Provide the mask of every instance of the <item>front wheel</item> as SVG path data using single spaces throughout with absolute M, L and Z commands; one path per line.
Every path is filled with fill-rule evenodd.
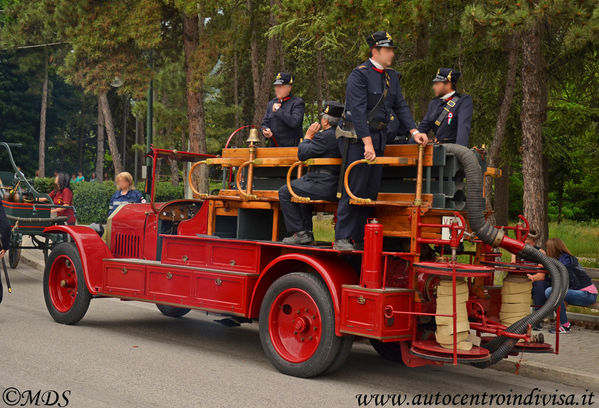
M 177 318 L 181 317 L 185 315 L 190 312 L 191 309 L 187 308 L 182 308 L 166 305 L 160 304 L 156 304 L 157 307 L 161 313 L 167 316 Z
M 71 243 L 61 243 L 54 248 L 47 260 L 43 279 L 45 303 L 50 314 L 56 322 L 64 324 L 74 324 L 83 318 L 87 311 L 92 297 L 86 285 L 80 255 L 75 245 Z
M 276 280 L 267 291 L 261 305 L 259 320 L 259 329 L 262 346 L 271 363 L 281 372 L 288 375 L 307 378 L 316 376 L 326 372 L 330 367 L 337 368 L 347 356 L 347 345 L 343 337 L 335 336 L 335 316 L 331 297 L 325 284 L 319 277 L 308 273 L 290 273 Z

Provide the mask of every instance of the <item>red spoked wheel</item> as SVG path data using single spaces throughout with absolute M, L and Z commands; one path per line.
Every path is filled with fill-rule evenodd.
M 352 336 L 336 336 L 334 311 L 331 297 L 323 281 L 316 275 L 305 273 L 291 273 L 276 280 L 267 291 L 261 305 L 260 316 L 260 337 L 265 352 L 275 367 L 283 373 L 298 377 L 311 377 L 333 371 L 341 366 L 351 351 Z
M 272 343 L 278 354 L 286 360 L 293 363 L 299 363 L 307 360 L 314 355 L 320 342 L 322 323 L 320 312 L 314 300 L 306 291 L 296 288 L 289 288 L 278 295 L 274 302 L 269 315 L 269 329 Z
M 91 296 L 85 283 L 81 260 L 77 248 L 71 243 L 62 243 L 57 245 L 50 255 L 46 264 L 44 275 L 44 295 L 47 308 L 54 320 L 60 323 L 67 324 L 73 324 L 79 321 L 86 314 L 91 298 Z
M 52 302 L 58 311 L 63 313 L 69 311 L 74 304 L 77 291 L 77 281 L 76 272 L 71 259 L 66 255 L 60 255 L 55 259 L 50 268 L 49 280 L 48 285 Z

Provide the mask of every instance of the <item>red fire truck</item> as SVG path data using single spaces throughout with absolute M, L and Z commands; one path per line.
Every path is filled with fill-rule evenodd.
M 84 317 L 92 298 L 109 297 L 155 303 L 164 316 L 180 317 L 195 309 L 223 315 L 239 323 L 258 321 L 260 338 L 267 357 L 280 372 L 305 378 L 329 373 L 339 368 L 349 355 L 355 337 L 368 338 L 382 358 L 401 362 L 411 367 L 463 363 L 485 368 L 515 352 L 557 352 L 557 347 L 543 342 L 542 336 L 531 335 L 531 327 L 559 306 L 567 288 L 567 272 L 552 260 L 524 243 L 529 228 L 523 221 L 514 227 L 497 228 L 486 222 L 483 195 L 484 177 L 494 173 L 486 168 L 481 152 L 454 145 L 391 145 L 375 162 L 356 161 L 345 170 L 344 185 L 352 204 L 372 207 L 373 217 L 365 227 L 364 249 L 340 253 L 328 241 L 305 246 L 286 246 L 279 241 L 285 236 L 277 190 L 311 166 L 342 165 L 341 159 L 324 158 L 298 162 L 296 148 L 257 148 L 252 134 L 247 148 L 225 148 L 219 157 L 156 148 L 151 151 L 155 172 L 157 160 L 166 159 L 194 162 L 188 178 L 196 198 L 155 203 L 152 177 L 147 182 L 150 203 L 121 205 L 108 220 L 104 239 L 87 226 L 50 226 L 45 232 L 65 234 L 67 241 L 56 246 L 47 260 L 43 282 L 46 305 L 55 322 L 73 325 Z M 549 273 L 554 289 L 545 305 L 508 326 L 500 324 L 501 288 L 494 280 L 496 273 L 519 274 L 535 272 L 543 268 Z M 450 317 L 456 334 L 457 310 L 465 300 L 468 313 L 469 331 L 481 341 L 469 350 L 460 350 L 455 334 L 453 347 L 443 347 L 435 341 L 435 318 Z M 376 200 L 355 196 L 346 183 L 354 167 L 376 165 L 384 167 L 381 190 Z M 192 183 L 193 173 L 218 166 L 223 169 L 223 189 L 209 194 L 200 194 Z M 453 288 L 453 305 L 441 312 L 435 308 L 439 281 L 448 279 Z M 297 195 L 291 187 L 293 201 L 313 206 L 317 212 L 336 213 L 337 202 L 314 201 Z M 499 247 L 519 256 L 515 263 L 501 263 Z M 467 300 L 456 292 L 456 282 L 467 281 Z M 472 241 L 474 250 L 464 250 L 461 241 Z

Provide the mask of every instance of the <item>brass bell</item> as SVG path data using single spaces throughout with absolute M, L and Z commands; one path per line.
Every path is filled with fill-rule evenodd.
M 260 140 L 258 134 L 258 130 L 254 128 L 252 129 L 250 129 L 249 136 L 247 140 L 245 141 L 249 144 L 251 144 L 258 143 Z

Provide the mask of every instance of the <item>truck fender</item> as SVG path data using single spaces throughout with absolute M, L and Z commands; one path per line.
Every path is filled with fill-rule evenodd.
M 96 295 L 102 284 L 103 266 L 103 259 L 112 257 L 112 253 L 96 231 L 86 226 L 57 225 L 44 229 L 44 233 L 67 233 L 76 246 L 80 255 L 86 284 L 89 291 L 92 295 Z
M 355 284 L 359 282 L 359 277 L 351 266 L 337 256 L 323 255 L 313 255 L 297 253 L 290 253 L 278 257 L 271 261 L 263 270 L 255 286 L 252 294 L 249 312 L 249 317 L 254 318 L 258 317 L 262 300 L 267 290 L 274 281 L 287 273 L 305 271 L 316 272 L 323 280 L 331 294 L 335 315 L 336 334 L 340 336 L 343 334 L 339 331 L 341 307 L 342 285 L 347 284 Z

